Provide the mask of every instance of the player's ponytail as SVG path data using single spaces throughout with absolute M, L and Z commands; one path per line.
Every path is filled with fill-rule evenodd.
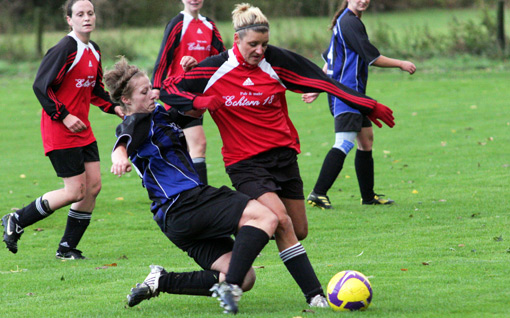
M 331 30 L 333 29 L 336 24 L 337 20 L 342 13 L 348 6 L 348 1 L 346 0 L 344 0 L 335 14 L 333 20 L 332 18 L 331 24 L 329 28 Z

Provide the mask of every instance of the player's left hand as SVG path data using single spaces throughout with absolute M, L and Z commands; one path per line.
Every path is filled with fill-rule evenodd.
M 302 101 L 304 101 L 306 103 L 311 103 L 316 100 L 320 93 L 304 93 L 306 94 L 302 94 Z
M 407 71 L 410 75 L 414 74 L 416 70 L 416 66 L 411 62 L 407 61 L 403 61 L 401 67 L 400 65 L 400 69 L 403 71 Z
M 180 64 L 184 71 L 185 72 L 189 71 L 199 64 L 198 63 L 198 62 L 194 57 L 190 56 L 183 56 L 180 62 Z
M 125 115 L 123 111 L 121 106 L 115 106 L 114 110 L 116 115 L 122 119 L 124 119 Z
M 382 104 L 376 102 L 376 104 L 372 111 L 373 112 L 366 116 L 380 128 L 382 128 L 382 124 L 378 121 L 380 120 L 382 121 L 391 128 L 395 125 L 394 119 L 393 112 L 390 108 Z

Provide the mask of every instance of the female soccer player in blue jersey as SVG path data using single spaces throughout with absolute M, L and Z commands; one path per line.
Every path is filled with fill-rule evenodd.
M 112 70 L 105 74 L 105 81 L 112 95 L 113 100 L 119 102 L 127 116 L 117 129 L 117 140 L 112 153 L 112 165 L 111 172 L 119 176 L 131 170 L 131 162 L 142 179 L 143 185 L 152 201 L 151 210 L 162 232 L 177 246 L 188 254 L 204 270 L 184 273 L 168 272 L 160 266 L 152 265 L 150 273 L 144 281 L 133 288 L 128 296 L 128 306 L 134 306 L 161 293 L 217 296 L 227 313 L 238 313 L 237 303 L 243 291 L 251 289 L 255 280 L 255 274 L 251 266 L 255 259 L 274 233 L 278 223 L 276 215 L 262 204 L 239 192 L 235 192 L 224 186 L 218 189 L 201 183 L 189 155 L 181 127 L 195 118 L 179 113 L 174 107 L 168 111 L 155 102 L 156 96 L 147 75 L 134 66 L 129 65 L 125 59 L 121 59 Z M 193 110 L 185 114 L 200 115 L 205 111 Z M 202 97 L 197 97 L 196 104 L 203 104 Z M 235 241 L 230 237 L 235 234 Z
M 60 208 L 70 205 L 66 228 L 55 256 L 60 259 L 84 259 L 82 252 L 76 248 L 90 223 L 92 212 L 101 187 L 100 160 L 96 141 L 88 117 L 91 103 L 99 107 L 106 112 L 123 116 L 119 106 L 114 104 L 105 90 L 102 80 L 101 54 L 98 45 L 89 39 L 95 27 L 96 17 L 93 4 L 88 0 L 68 0 L 64 6 L 67 22 L 71 29 L 70 33 L 49 50 L 43 59 L 33 85 L 35 94 L 42 106 L 41 131 L 45 154 L 49 157 L 58 177 L 63 179 L 64 187 L 44 194 L 20 210 L 6 215 L 1 219 L 5 229 L 3 239 L 10 251 L 16 253 L 18 249 L 17 243 L 27 226 L 31 225 L 50 215 Z
M 374 135 L 371 122 L 367 117 L 334 96 L 328 95 L 330 111 L 334 117 L 335 137 L 335 143 L 326 156 L 316 184 L 307 199 L 308 204 L 329 210 L 332 206 L 327 193 L 340 173 L 347 155 L 357 141 L 357 148 L 355 160 L 355 168 L 362 197 L 361 202 L 366 205 L 393 204 L 393 200 L 385 199 L 374 192 L 374 167 L 372 153 L 372 148 Z M 345 0 L 335 15 L 330 28 L 333 32 L 330 44 L 323 56 L 326 62 L 323 69 L 326 74 L 341 83 L 361 93 L 365 93 L 368 75 L 368 66 L 399 68 L 412 74 L 416 71 L 415 65 L 408 61 L 389 58 L 380 54 L 377 48 L 370 43 L 365 27 L 361 20 L 362 13 L 368 8 L 371 0 Z M 319 93 L 309 93 L 303 95 L 303 100 L 308 103 L 314 102 Z M 383 127 L 378 122 L 374 121 L 378 126 Z

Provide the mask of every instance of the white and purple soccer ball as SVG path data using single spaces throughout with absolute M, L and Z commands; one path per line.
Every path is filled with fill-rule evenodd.
M 357 271 L 351 270 L 347 270 L 338 273 L 332 277 L 327 286 L 327 297 L 329 305 L 336 311 L 348 311 L 363 310 L 367 309 L 371 302 L 373 294 L 371 285 L 367 277 Z

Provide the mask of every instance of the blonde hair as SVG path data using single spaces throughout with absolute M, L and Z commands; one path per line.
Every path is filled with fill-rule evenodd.
M 259 8 L 251 6 L 251 4 L 247 3 L 240 3 L 242 4 L 237 4 L 235 8 L 232 12 L 232 22 L 234 29 L 239 35 L 240 38 L 243 38 L 247 30 L 250 29 L 257 32 L 265 33 L 269 31 L 269 21 Z
M 107 71 L 104 75 L 104 81 L 110 93 L 111 97 L 114 102 L 119 103 L 124 110 L 126 110 L 126 105 L 122 102 L 121 97 L 131 97 L 134 87 L 130 82 L 131 79 L 136 78 L 140 76 L 146 76 L 146 74 L 136 66 L 130 65 L 125 57 L 121 56 L 118 62 L 116 62 L 112 70 Z

